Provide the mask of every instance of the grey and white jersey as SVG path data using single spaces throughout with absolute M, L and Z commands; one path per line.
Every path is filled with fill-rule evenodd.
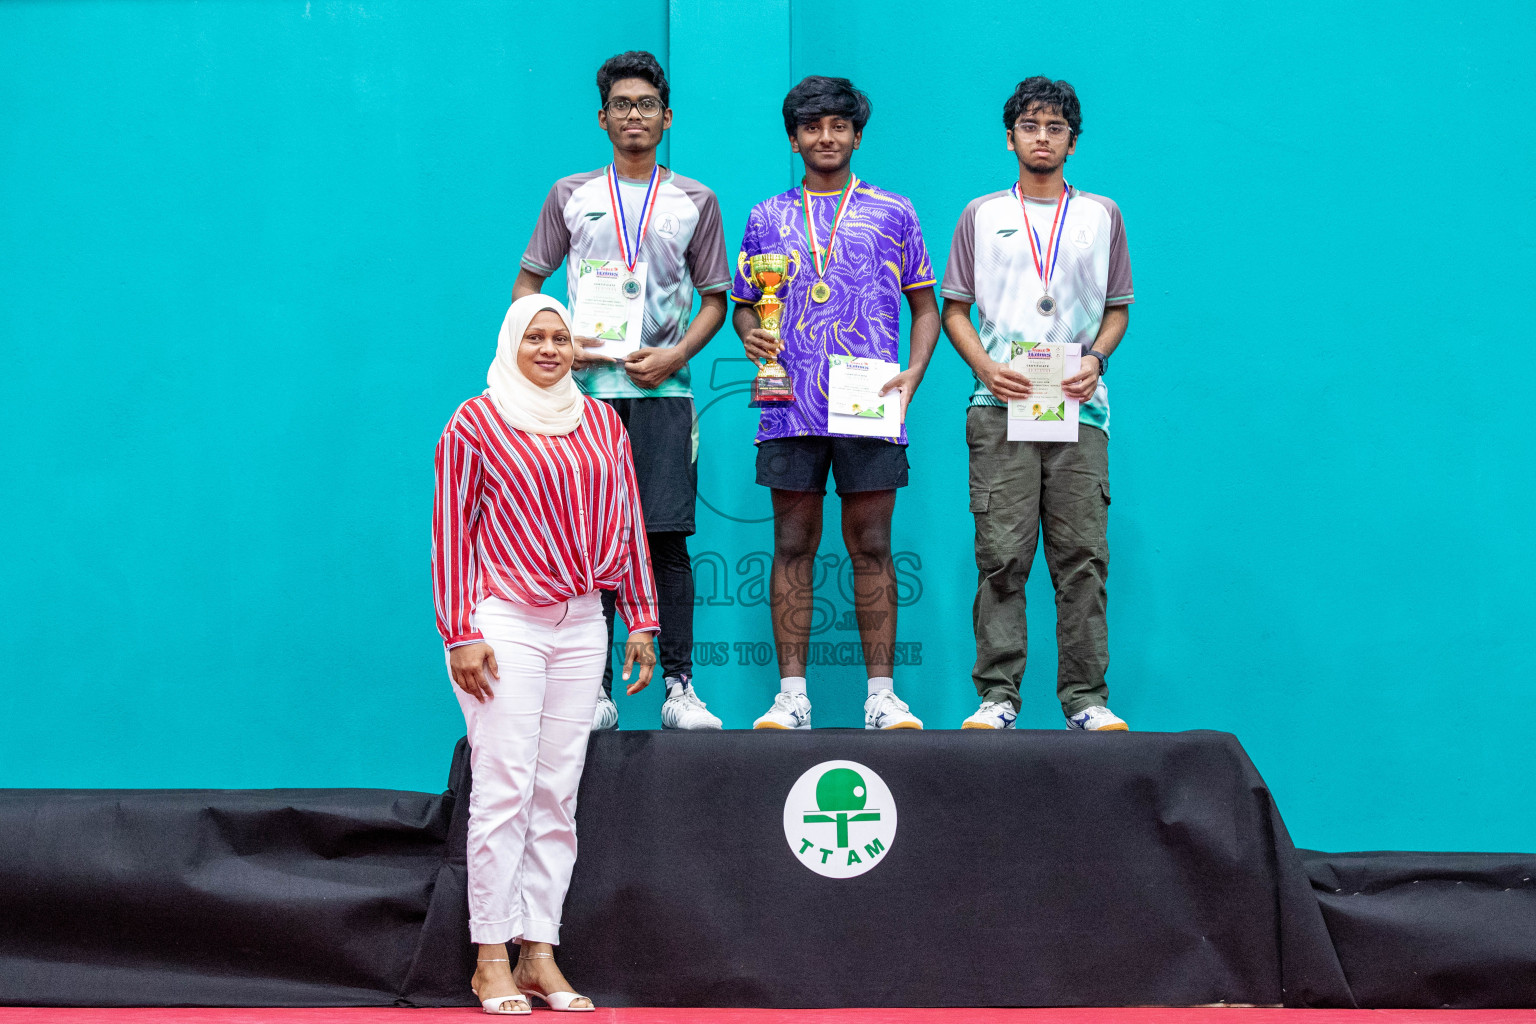
M 662 170 L 651 225 L 639 249 L 639 259 L 648 265 L 642 344 L 647 347 L 669 347 L 681 341 L 690 319 L 695 291 L 704 294 L 729 290 L 732 278 L 716 194 L 697 181 Z M 605 168 L 564 177 L 552 186 L 520 265 L 547 279 L 565 262 L 568 302 L 575 297 L 577 265 L 581 259 L 617 260 L 622 258 Z M 692 396 L 688 367 L 652 391 L 636 387 L 621 367 L 601 366 L 575 375 L 583 391 L 598 398 Z M 631 235 L 638 229 L 638 215 L 648 182 L 620 179 L 621 199 Z
M 1118 206 L 1109 198 L 1072 189 L 1049 293 L 1058 302 L 1056 316 L 1044 316 L 1035 307 L 1043 289 L 1035 264 L 1023 211 L 1013 189 L 983 195 L 966 206 L 954 235 L 940 294 L 978 306 L 981 339 L 991 359 L 1007 362 L 1013 342 L 1077 342 L 1085 354 L 1096 339 L 1106 307 L 1133 303 L 1132 274 L 1123 224 Z M 1080 421 L 1108 431 L 1109 409 L 1107 388 L 1102 379 L 1091 401 L 1080 404 Z M 1044 242 L 1055 214 L 1055 204 L 1030 202 L 1029 221 Z M 969 404 L 1002 405 L 978 380 Z

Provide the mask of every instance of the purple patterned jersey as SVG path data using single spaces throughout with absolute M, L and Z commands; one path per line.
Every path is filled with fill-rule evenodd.
M 779 359 L 791 377 L 796 401 L 783 406 L 762 409 L 757 441 L 796 436 L 827 436 L 828 355 L 843 354 L 899 362 L 902 293 L 936 284 L 915 211 L 907 198 L 860 181 L 856 187 L 838 233 L 824 280 L 832 292 L 823 304 L 810 296 L 817 279 L 798 186 L 758 203 L 749 215 L 741 250 L 746 257 L 769 253 L 797 254 L 799 264 L 792 279 L 776 292 L 783 302 L 780 333 L 784 347 Z M 826 246 L 841 193 L 808 193 L 817 240 Z M 751 304 L 762 295 L 736 270 L 731 296 L 736 303 Z M 899 443 L 907 441 L 904 427 Z

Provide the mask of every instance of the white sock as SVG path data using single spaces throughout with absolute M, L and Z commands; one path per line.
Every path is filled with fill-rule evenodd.
M 868 691 L 871 696 L 880 690 L 888 689 L 894 691 L 894 682 L 893 677 L 868 677 Z
M 666 681 L 666 694 L 669 699 L 682 693 L 687 684 L 688 680 L 678 677 L 669 677 Z
M 803 695 L 807 693 L 807 682 L 806 677 L 780 677 L 781 692 L 788 693 L 798 693 Z

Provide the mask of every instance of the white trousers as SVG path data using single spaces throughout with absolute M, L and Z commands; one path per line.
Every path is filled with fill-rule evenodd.
M 473 773 L 467 841 L 468 896 L 471 940 L 478 944 L 527 941 L 559 942 L 560 916 L 578 851 L 573 814 L 607 648 L 607 631 L 599 595 L 594 592 L 551 607 L 529 607 L 490 597 L 476 606 L 471 620 L 492 647 L 498 663 L 499 680 L 491 680 L 494 698 L 483 703 L 453 686 L 465 717 Z

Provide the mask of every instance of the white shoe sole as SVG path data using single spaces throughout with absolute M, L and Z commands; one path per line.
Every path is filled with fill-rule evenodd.
M 795 731 L 811 729 L 811 725 L 808 723 L 802 725 L 788 726 L 775 722 L 767 721 L 759 721 L 754 723 L 753 730 L 762 730 Z

